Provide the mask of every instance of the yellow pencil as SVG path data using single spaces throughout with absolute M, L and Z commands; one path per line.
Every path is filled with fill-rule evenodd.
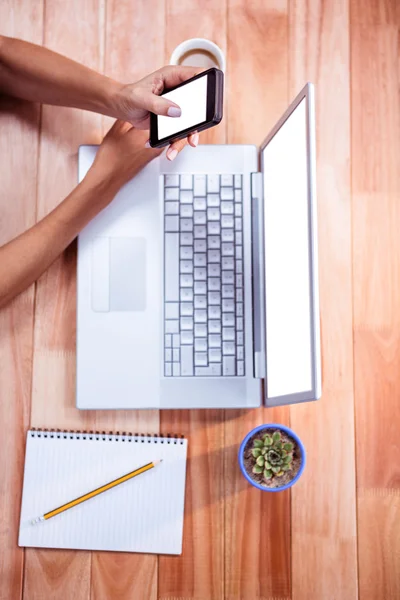
M 162 462 L 162 459 L 147 464 L 106 484 L 71 501 L 36 518 L 31 521 L 31 524 L 36 524 L 45 521 L 69 509 L 114 487 L 122 483 L 153 468 Z

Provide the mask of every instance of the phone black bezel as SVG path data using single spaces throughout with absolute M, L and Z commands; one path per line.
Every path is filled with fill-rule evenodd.
M 206 120 L 186 129 L 165 138 L 158 139 L 158 130 L 157 115 L 150 112 L 150 146 L 155 148 L 166 146 L 177 140 L 187 137 L 190 133 L 202 131 L 219 123 L 222 118 L 223 90 L 223 75 L 222 71 L 214 67 L 209 69 L 198 74 L 186 81 L 172 88 L 164 90 L 162 95 L 179 88 L 201 77 L 208 77 L 207 86 L 207 103 Z

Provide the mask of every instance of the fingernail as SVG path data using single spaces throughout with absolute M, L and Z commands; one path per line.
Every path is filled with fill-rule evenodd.
M 148 148 L 152 147 L 150 145 L 150 144 L 149 140 L 145 143 L 145 147 Z
M 199 134 L 194 134 L 192 141 L 193 145 L 197 147 L 197 146 L 199 142 Z
M 181 115 L 181 109 L 178 107 L 172 106 L 170 107 L 169 107 L 167 112 L 168 116 L 173 117 L 180 117 Z
M 179 152 L 175 149 L 173 149 L 167 152 L 167 158 L 171 161 L 173 161 L 176 157 L 178 153 Z

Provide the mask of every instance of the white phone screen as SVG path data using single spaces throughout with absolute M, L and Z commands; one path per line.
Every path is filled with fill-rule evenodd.
M 158 124 L 158 140 L 162 139 L 178 133 L 190 127 L 197 125 L 206 121 L 207 115 L 207 89 L 208 75 L 206 75 L 163 95 L 163 97 L 172 101 L 178 105 L 181 109 L 182 113 L 180 117 L 174 117 L 158 116 L 157 120 Z

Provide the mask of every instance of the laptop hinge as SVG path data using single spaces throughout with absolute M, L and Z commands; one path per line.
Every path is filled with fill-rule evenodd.
M 254 308 L 253 315 L 254 368 L 254 376 L 257 378 L 265 378 L 266 368 L 265 339 L 265 291 L 264 270 L 263 203 L 263 180 L 262 173 L 251 173 L 252 220 L 252 234 L 253 242 L 252 246 L 253 254 L 252 260 L 253 270 L 253 304 Z

